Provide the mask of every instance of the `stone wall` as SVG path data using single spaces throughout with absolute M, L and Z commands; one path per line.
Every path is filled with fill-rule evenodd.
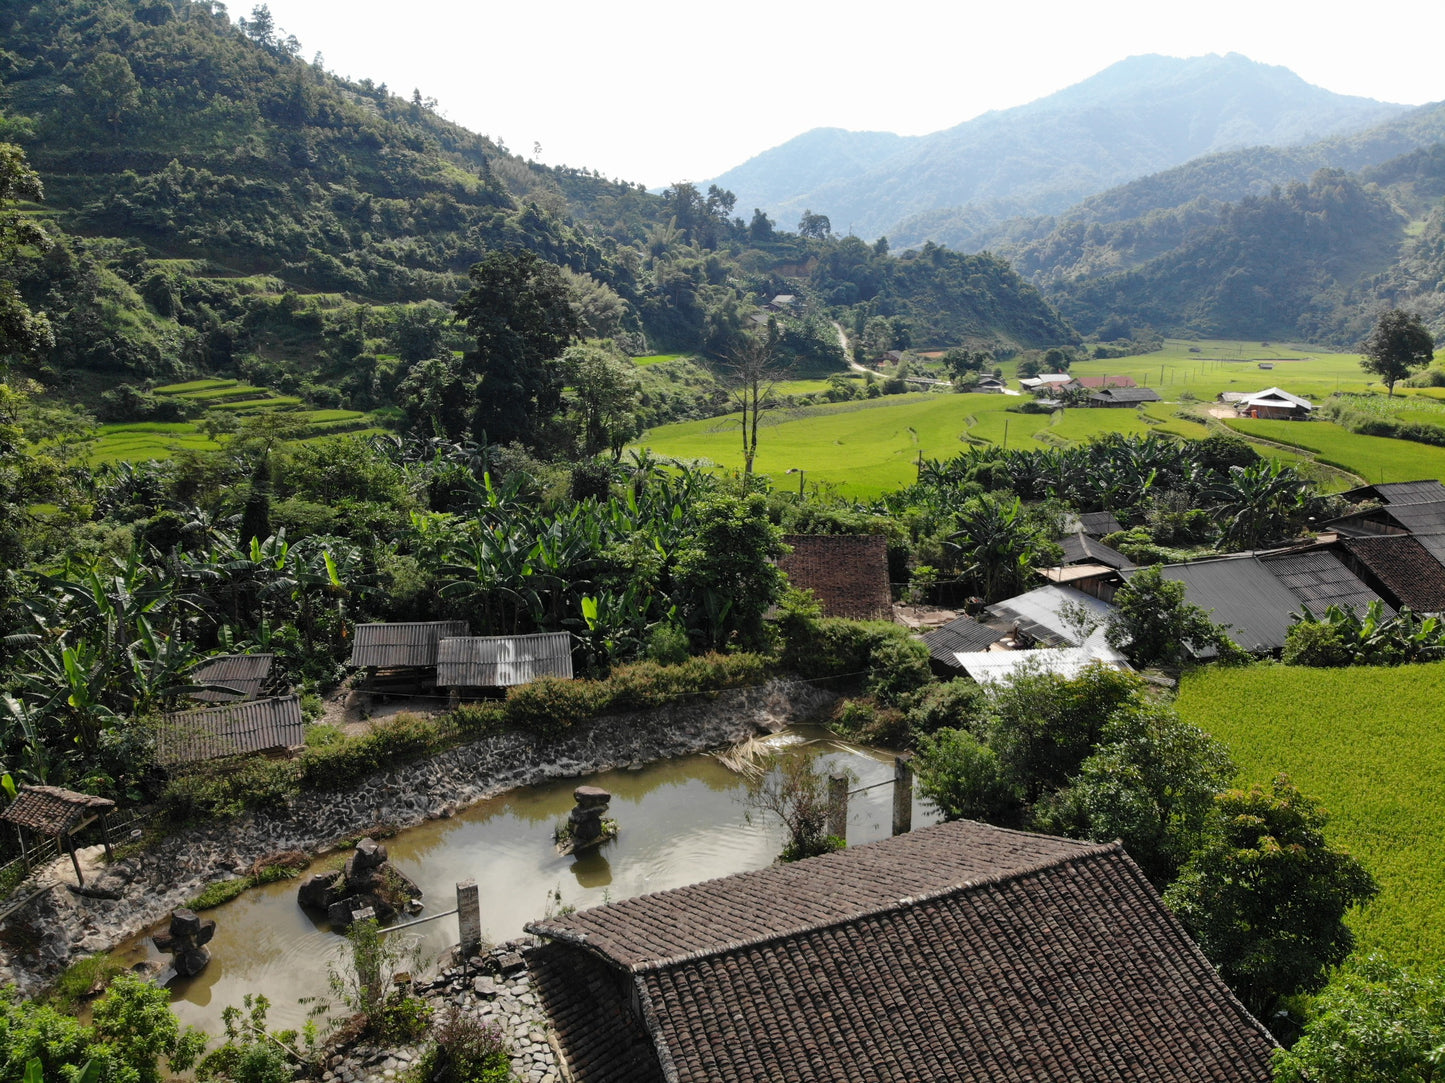
M 380 823 L 407 827 L 427 819 L 447 816 L 481 799 L 517 787 L 705 751 L 819 716 L 835 700 L 833 694 L 803 681 L 774 680 L 765 685 L 685 698 L 662 709 L 598 717 L 552 740 L 515 732 L 484 738 L 425 760 L 378 773 L 351 791 L 299 794 L 284 813 L 250 813 L 234 821 L 182 831 L 139 855 L 115 863 L 93 885 L 114 898 L 80 897 L 62 887 L 49 890 L 9 917 L 0 930 L 0 985 L 14 981 L 26 995 L 35 993 L 78 956 L 106 950 L 167 917 L 210 882 L 242 872 L 262 857 L 283 850 L 315 851 Z

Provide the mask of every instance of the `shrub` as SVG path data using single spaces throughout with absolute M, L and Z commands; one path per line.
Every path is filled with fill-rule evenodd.
M 1281 659 L 1285 664 L 1323 668 L 1345 666 L 1351 663 L 1352 657 L 1340 629 L 1329 623 L 1312 621 L 1306 622 L 1302 621 L 1294 624 L 1287 630 Z
M 902 634 L 890 637 L 880 636 L 874 643 L 869 655 L 867 689 L 885 705 L 898 706 L 909 696 L 932 681 L 929 650 L 925 644 L 909 635 L 900 628 Z
M 645 648 L 646 660 L 663 665 L 676 665 L 686 661 L 690 653 L 690 643 L 685 629 L 674 623 L 664 623 L 657 626 L 648 636 Z
M 361 737 L 335 745 L 307 749 L 299 759 L 301 785 L 310 789 L 333 790 L 345 788 L 379 769 L 383 765 L 406 761 L 433 751 L 439 743 L 440 735 L 435 723 L 420 716 L 402 713 L 377 725 Z
M 483 1022 L 475 1016 L 452 1009 L 434 1031 L 435 1045 L 424 1057 L 420 1067 L 420 1078 L 437 1083 L 506 1083 L 510 1078 L 510 1056 L 505 1032 L 495 1024 Z
M 282 808 L 296 791 L 297 777 L 295 766 L 291 762 L 256 760 L 240 764 L 213 764 L 173 777 L 168 783 L 160 798 L 160 808 L 171 820 L 182 821 L 193 818 L 225 818 L 237 815 L 249 808 Z
M 950 820 L 965 818 L 1007 823 L 1017 816 L 1018 800 L 1004 778 L 1002 767 L 991 749 L 971 733 L 957 729 L 941 729 L 937 733 L 920 737 L 916 767 L 920 793 Z
M 930 734 L 944 728 L 961 728 L 977 734 L 982 731 L 987 699 L 983 689 L 971 679 L 958 678 L 951 681 L 930 685 L 908 710 L 907 719 L 915 734 Z

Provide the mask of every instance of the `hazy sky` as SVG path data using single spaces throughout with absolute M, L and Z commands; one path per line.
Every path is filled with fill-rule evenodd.
M 269 0 L 278 28 L 298 36 L 306 59 L 321 51 L 328 71 L 435 98 L 445 116 L 529 156 L 539 142 L 543 162 L 583 167 L 653 187 L 679 180 L 705 180 L 810 128 L 825 126 L 922 134 L 1045 96 L 1131 55 L 1154 53 L 1182 57 L 1231 52 L 1291 69 L 1307 81 L 1336 92 L 1414 105 L 1445 98 L 1445 67 L 1439 60 L 1445 13 L 1440 0 L 1382 0 L 1331 7 L 1316 0 L 1222 0 L 1209 4 L 1122 0 L 964 0 L 951 3 L 893 0 L 872 3 L 756 2 L 705 4 L 680 0 L 547 0 L 469 3 L 458 0 Z M 255 0 L 229 0 L 231 16 L 248 15 Z

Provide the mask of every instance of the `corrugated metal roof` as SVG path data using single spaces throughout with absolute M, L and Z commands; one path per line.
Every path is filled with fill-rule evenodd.
M 1106 511 L 1080 513 L 1077 518 L 1082 533 L 1098 537 L 1120 531 L 1124 528 L 1111 511 Z
M 1061 615 L 1065 607 L 1081 607 L 1091 621 L 1100 626 L 1107 621 L 1113 607 L 1097 598 L 1072 588 L 1048 585 L 986 607 L 986 611 L 1006 625 L 1014 625 L 1033 640 L 1052 646 L 1079 646 L 1088 633 L 1088 629 L 1081 631 L 1073 627 Z
M 1106 388 L 1089 395 L 1089 401 L 1108 405 L 1113 404 L 1129 404 L 1146 402 L 1161 401 L 1162 397 L 1155 389 L 1144 387 L 1124 388 Z
M 1296 406 L 1309 410 L 1313 410 L 1313 404 L 1308 400 L 1285 391 L 1278 387 L 1270 387 L 1254 394 L 1246 396 L 1244 401 L 1248 404 L 1258 403 Z
M 1291 615 L 1301 608 L 1301 601 L 1252 554 L 1164 566 L 1160 570 L 1165 578 L 1186 583 L 1186 601 L 1200 607 L 1216 623 L 1227 625 L 1230 638 L 1239 646 L 1249 651 L 1272 651 L 1282 648 L 1285 634 L 1292 622 Z M 1125 570 L 1124 575 L 1129 578 L 1134 572 Z
M 1373 602 L 1380 601 L 1392 615 L 1393 607 L 1349 570 L 1335 554 L 1326 550 L 1316 550 L 1261 558 L 1271 573 L 1304 603 L 1312 614 L 1321 618 L 1331 604 L 1361 614 Z
M 244 655 L 222 655 L 206 660 L 191 673 L 191 680 L 198 685 L 219 685 L 234 691 L 205 690 L 191 693 L 191 698 L 204 702 L 221 703 L 260 697 L 272 670 L 275 656 L 271 654 L 248 654 Z
M 1130 670 L 1125 658 L 1106 644 L 1091 638 L 1087 646 L 1007 651 L 991 651 L 957 654 L 957 664 L 978 684 L 1009 684 L 1023 674 L 1048 673 L 1071 679 L 1078 676 L 1092 664 L 1103 664 Z
M 1412 533 L 1436 533 L 1445 532 L 1445 500 L 1431 500 L 1413 503 L 1392 502 L 1382 509 L 1384 515 L 1393 520 Z
M 1121 553 L 1084 533 L 1066 535 L 1059 543 L 1063 551 L 1065 564 L 1090 563 L 1103 564 L 1116 569 L 1130 568 L 1134 567 L 1134 563 Z
M 469 636 L 469 624 L 463 620 L 438 622 L 377 624 L 356 625 L 350 665 L 354 667 L 433 667 L 437 665 L 437 645 L 444 638 Z
M 1378 499 L 1386 504 L 1431 502 L 1445 500 L 1445 485 L 1438 480 L 1431 479 L 1391 483 L 1384 483 L 1363 486 L 1341 494 L 1344 498 L 1356 502 L 1367 499 Z
M 456 637 L 444 639 L 439 644 L 437 685 L 444 688 L 482 687 L 505 687 L 524 684 L 541 677 L 573 678 L 571 634 L 563 632 L 518 636 L 496 637 Z
M 163 764 L 187 763 L 287 748 L 303 743 L 304 724 L 298 695 L 289 695 L 163 715 L 161 724 L 157 729 L 157 761 Z
M 932 658 L 947 666 L 957 668 L 958 664 L 955 655 L 960 652 L 983 651 L 1003 637 L 1005 633 L 996 628 L 981 623 L 968 616 L 961 616 L 953 621 L 930 631 L 921 638 L 929 648 Z

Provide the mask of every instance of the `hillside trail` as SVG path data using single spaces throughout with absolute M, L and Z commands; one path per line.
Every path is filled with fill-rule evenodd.
M 838 321 L 833 321 L 832 325 L 838 337 L 848 368 L 852 371 L 862 374 L 869 374 L 873 371 L 854 360 L 849 339 L 842 325 Z

